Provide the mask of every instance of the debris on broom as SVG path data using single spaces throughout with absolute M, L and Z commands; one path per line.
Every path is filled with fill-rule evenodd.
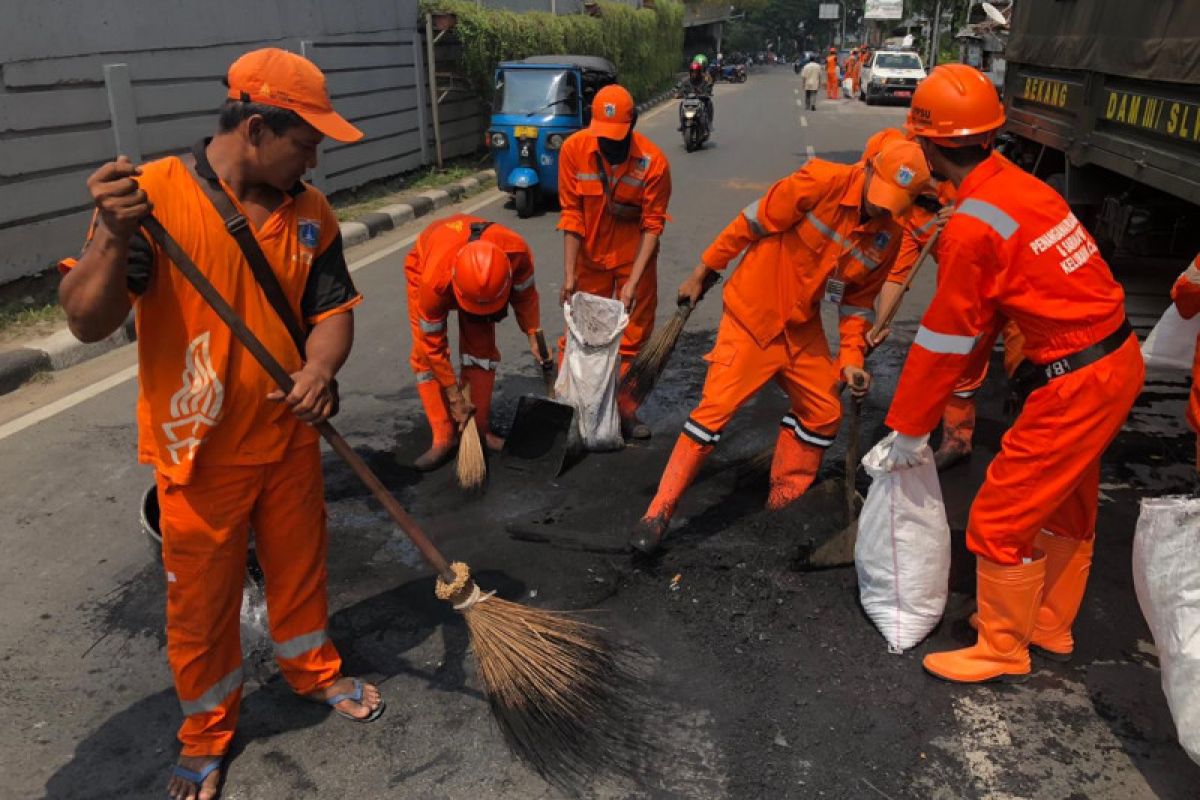
M 704 278 L 700 295 L 694 303 L 687 299 L 681 298 L 674 316 L 663 326 L 656 331 L 631 364 L 620 385 L 621 392 L 628 392 L 639 404 L 650 394 L 665 368 L 691 313 L 712 286 L 720 281 L 720 272 L 709 270 Z
M 459 486 L 468 491 L 477 491 L 482 487 L 486 479 L 487 471 L 486 461 L 476 419 L 473 414 L 467 421 L 461 434 L 456 463 L 456 475 Z M 464 397 L 470 402 L 469 385 L 463 388 Z
M 640 651 L 614 639 L 605 629 L 570 613 L 536 609 L 495 597 L 475 584 L 465 563 L 450 563 L 340 433 L 326 420 L 313 426 L 369 490 L 437 574 L 436 596 L 452 605 L 466 623 L 477 666 L 492 711 L 510 751 L 552 783 L 576 794 L 584 791 L 601 773 L 635 777 L 654 749 L 649 737 L 652 704 L 645 693 L 649 671 Z M 295 386 L 292 377 L 217 291 L 158 220 L 151 215 L 142 220 L 144 228 L 241 343 L 286 394 Z

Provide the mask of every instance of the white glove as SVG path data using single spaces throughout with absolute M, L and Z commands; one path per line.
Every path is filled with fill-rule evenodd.
M 883 441 L 885 448 L 883 453 L 882 464 L 885 471 L 892 472 L 910 468 L 928 463 L 927 446 L 929 435 L 915 436 L 904 435 L 893 431 Z

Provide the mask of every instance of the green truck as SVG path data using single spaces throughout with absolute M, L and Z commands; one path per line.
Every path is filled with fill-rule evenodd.
M 1190 259 L 1200 248 L 1200 3 L 1195 0 L 1020 0 L 1015 4 L 1007 46 L 1004 97 L 1008 119 L 1001 148 L 1011 159 L 1059 189 L 1107 253 L 1117 248 L 1135 255 L 1176 255 Z

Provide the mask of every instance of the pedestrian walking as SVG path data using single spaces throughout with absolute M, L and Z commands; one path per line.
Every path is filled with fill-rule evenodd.
M 805 95 L 805 105 L 807 110 L 815 111 L 817 95 L 821 85 L 822 75 L 822 69 L 816 57 L 812 56 L 802 68 L 800 74 L 802 84 Z

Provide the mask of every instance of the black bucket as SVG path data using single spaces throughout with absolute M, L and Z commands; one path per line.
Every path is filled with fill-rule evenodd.
M 160 524 L 160 510 L 157 491 L 157 484 L 151 484 L 143 495 L 139 513 L 140 524 L 147 541 L 153 560 L 162 563 L 162 538 Z M 263 580 L 261 568 L 256 557 L 252 531 L 251 533 L 248 550 L 247 570 L 252 579 L 261 586 Z

